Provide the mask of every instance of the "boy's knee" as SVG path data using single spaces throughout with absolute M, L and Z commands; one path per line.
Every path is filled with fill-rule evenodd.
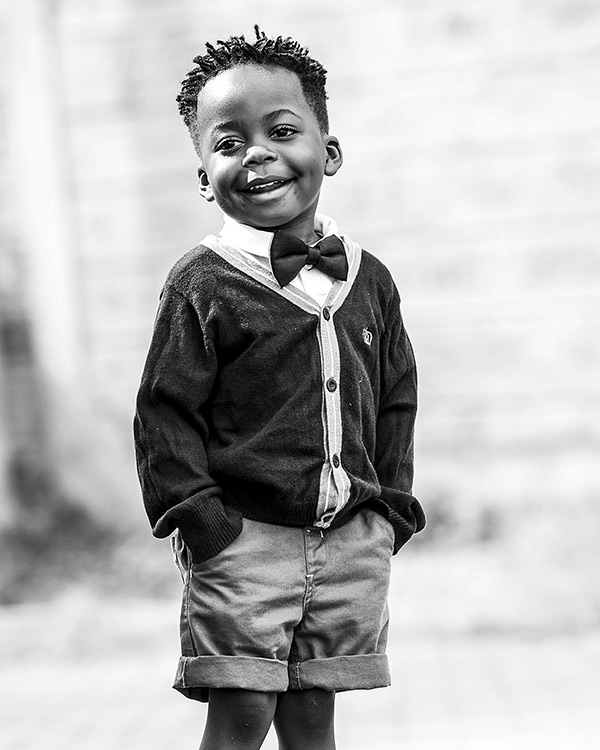
M 279 696 L 275 716 L 275 725 L 282 750 L 331 750 L 335 748 L 334 731 L 334 721 L 335 693 L 316 689 L 302 691 L 290 691 Z
M 276 704 L 276 694 L 233 689 L 210 690 L 209 705 L 209 720 L 212 719 L 217 726 L 231 738 L 235 737 L 243 746 L 245 742 L 263 737 L 267 732 L 272 722 Z
M 238 721 L 247 727 L 267 725 L 271 723 L 275 706 L 275 695 L 271 693 L 253 692 L 240 690 L 234 692 L 238 693 L 233 700 L 233 704 L 235 707 Z

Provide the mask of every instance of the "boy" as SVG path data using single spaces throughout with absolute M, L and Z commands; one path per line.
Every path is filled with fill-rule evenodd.
M 183 83 L 178 103 L 201 163 L 198 170 L 200 195 L 222 208 L 226 221 L 219 236 L 210 236 L 177 263 L 166 280 L 138 396 L 135 429 L 138 469 L 148 515 L 156 537 L 170 536 L 184 583 L 181 629 L 182 653 L 174 687 L 189 697 L 210 703 L 201 750 L 258 749 L 273 721 L 283 750 L 330 750 L 335 747 L 333 721 L 335 692 L 389 685 L 389 671 L 385 654 L 390 557 L 424 524 L 423 511 L 411 493 L 413 431 L 416 408 L 416 377 L 413 353 L 401 319 L 398 293 L 385 266 L 346 237 L 339 238 L 335 222 L 316 213 L 323 176 L 333 176 L 343 163 L 339 140 L 328 132 L 324 68 L 292 39 L 270 39 L 256 27 L 255 43 L 236 36 L 207 48 Z

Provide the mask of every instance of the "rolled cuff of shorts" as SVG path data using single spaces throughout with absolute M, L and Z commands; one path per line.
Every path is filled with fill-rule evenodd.
M 328 691 L 340 692 L 359 689 L 370 689 L 389 686 L 391 682 L 388 660 L 386 654 L 366 654 L 362 655 L 341 656 L 322 659 L 308 660 L 289 664 L 289 690 L 300 690 L 318 688 Z
M 287 662 L 257 657 L 208 655 L 195 657 L 180 657 L 176 676 L 173 687 L 187 697 L 203 701 L 208 700 L 208 689 L 213 688 L 236 688 L 262 692 L 285 692 L 288 688 L 288 666 Z

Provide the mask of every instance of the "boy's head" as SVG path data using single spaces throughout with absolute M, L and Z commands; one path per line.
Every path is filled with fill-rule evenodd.
M 241 36 L 218 42 L 218 47 L 207 44 L 207 54 L 195 58 L 196 67 L 188 73 L 178 97 L 179 109 L 192 137 L 200 162 L 198 171 L 200 192 L 208 200 L 215 200 L 225 213 L 240 222 L 262 229 L 288 229 L 304 239 L 312 237 L 312 227 L 323 175 L 334 175 L 343 161 L 338 139 L 329 135 L 325 88 L 326 72 L 298 43 L 288 38 L 269 39 L 255 27 L 257 38 L 251 45 Z

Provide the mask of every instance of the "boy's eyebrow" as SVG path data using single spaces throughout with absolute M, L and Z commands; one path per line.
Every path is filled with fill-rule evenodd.
M 231 120 L 219 123 L 218 123 L 210 128 L 210 135 L 216 135 L 223 131 L 232 130 L 240 130 L 242 126 L 238 120 Z
M 291 115 L 298 119 L 301 119 L 300 115 L 292 110 L 286 108 L 282 108 L 269 113 L 263 117 L 263 121 L 269 121 L 274 120 L 284 115 Z

